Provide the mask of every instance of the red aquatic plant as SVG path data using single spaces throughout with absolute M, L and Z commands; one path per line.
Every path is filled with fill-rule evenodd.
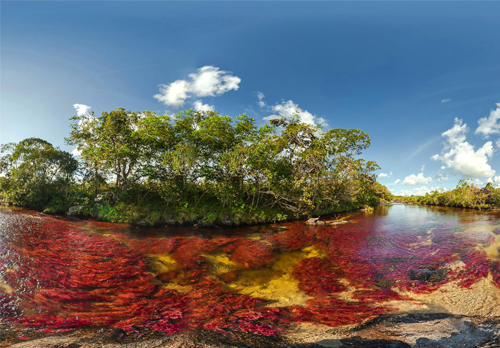
M 493 281 L 497 287 L 500 287 L 500 261 L 494 261 L 496 262 L 491 262 L 490 268 L 493 279 Z
M 299 288 L 307 294 L 311 296 L 324 296 L 331 293 L 343 292 L 346 288 L 339 282 L 339 278 L 342 276 L 343 272 L 333 265 L 330 261 L 316 257 L 303 259 L 295 268 L 292 275 L 299 281 Z
M 190 300 L 187 306 L 186 324 L 189 329 L 203 329 L 219 331 L 223 333 L 246 332 L 265 335 L 276 335 L 279 331 L 280 315 L 284 309 L 264 307 L 267 301 L 261 299 L 235 293 L 226 289 L 220 284 L 209 278 L 207 278 L 193 286 L 189 296 Z
M 312 245 L 315 240 L 314 231 L 310 227 L 297 224 L 291 226 L 285 230 L 275 234 L 269 235 L 268 241 L 272 243 L 274 249 L 284 252 L 291 251 L 299 250 L 307 246 Z
M 232 261 L 245 266 L 247 268 L 258 268 L 262 267 L 272 261 L 275 257 L 271 247 L 267 244 L 260 241 L 248 239 L 242 239 L 235 243 L 235 248 L 231 256 Z
M 176 248 L 179 238 L 144 238 L 142 239 L 137 239 L 131 240 L 128 244 L 130 248 L 141 254 L 153 254 L 160 255 L 170 253 Z
M 458 273 L 455 278 L 461 280 L 460 285 L 465 288 L 468 288 L 482 278 L 486 278 L 489 274 L 490 264 L 484 251 L 470 250 L 471 251 L 464 252 L 462 258 L 461 258 L 465 265 Z
M 308 301 L 306 307 L 295 307 L 291 308 L 291 316 L 293 321 L 300 322 L 312 322 L 335 327 L 345 325 L 358 324 L 364 321 L 375 318 L 377 316 L 390 310 L 386 307 L 357 302 L 350 302 L 331 297 L 332 298 L 314 299 Z
M 200 264 L 206 263 L 206 259 L 200 254 L 211 252 L 218 247 L 210 240 L 205 238 L 195 237 L 190 238 L 184 238 L 179 240 L 179 247 L 175 251 L 172 257 L 182 269 L 190 269 L 199 268 Z
M 485 253 L 474 249 L 478 244 L 486 245 L 492 241 L 491 235 L 478 233 L 471 235 L 455 232 L 453 223 L 446 223 L 435 228 L 397 229 L 384 230 L 374 219 L 356 220 L 341 226 L 308 227 L 300 223 L 290 223 L 288 229 L 277 232 L 267 231 L 262 240 L 251 239 L 243 234 L 228 236 L 223 234 L 207 237 L 192 237 L 182 234 L 140 237 L 130 233 L 129 226 L 94 222 L 74 222 L 41 215 L 11 214 L 8 219 L 0 220 L 0 277 L 14 290 L 10 295 L 0 292 L 0 318 L 48 331 L 90 326 L 120 328 L 129 332 L 141 332 L 146 329 L 168 334 L 189 330 L 203 329 L 235 334 L 247 332 L 264 335 L 276 335 L 287 322 L 310 322 L 333 326 L 357 324 L 392 310 L 383 302 L 408 299 L 395 292 L 401 290 L 417 293 L 428 293 L 455 279 L 465 289 L 491 273 L 495 284 L 500 287 L 500 262 L 488 262 Z M 231 260 L 247 268 L 272 267 L 276 254 L 299 250 L 311 245 L 323 250 L 326 257 L 313 257 L 302 260 L 293 270 L 293 275 L 299 282 L 299 288 L 313 298 L 304 306 L 272 308 L 270 302 L 235 292 L 210 277 L 211 265 L 207 256 L 223 252 L 229 254 Z M 178 267 L 174 270 L 156 275 L 152 274 L 144 255 L 158 255 L 171 254 Z M 171 282 L 190 287 L 188 293 L 180 293 L 162 286 Z M 237 278 L 238 272 L 225 274 L 229 282 Z

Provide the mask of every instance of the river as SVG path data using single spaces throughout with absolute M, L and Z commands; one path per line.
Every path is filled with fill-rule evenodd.
M 68 219 L 15 208 L 0 207 L 0 346 L 28 347 L 45 338 L 95 340 L 119 345 L 127 342 L 169 339 L 173 337 L 210 337 L 213 346 L 277 346 L 281 344 L 312 344 L 319 347 L 370 346 L 370 342 L 405 347 L 452 347 L 457 340 L 465 347 L 494 347 L 498 339 L 500 316 L 500 213 L 411 205 L 395 204 L 379 206 L 374 212 L 357 212 L 341 216 L 349 223 L 336 226 L 307 226 L 302 222 L 224 229 L 165 226 L 161 228 L 145 228 L 87 220 Z

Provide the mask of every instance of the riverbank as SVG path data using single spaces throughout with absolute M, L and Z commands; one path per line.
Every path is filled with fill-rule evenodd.
M 204 205 L 171 207 L 158 205 L 135 205 L 122 203 L 112 204 L 105 202 L 92 204 L 72 206 L 66 211 L 47 208 L 40 211 L 46 214 L 57 216 L 66 216 L 87 219 L 93 219 L 105 222 L 122 223 L 146 227 L 157 227 L 167 225 L 190 225 L 207 228 L 216 227 L 246 226 L 295 221 L 308 219 L 308 215 L 293 214 L 279 207 L 260 207 L 250 211 L 245 207 L 228 208 Z M 343 204 L 334 209 L 322 212 L 321 216 L 331 217 L 341 213 L 347 213 L 361 210 L 370 211 L 374 208 L 360 204 Z M 16 206 L 9 203 L 2 203 L 3 206 Z M 30 210 L 30 207 L 16 207 Z
M 500 321 L 493 321 L 487 318 L 454 316 L 444 313 L 419 313 L 415 314 L 391 315 L 378 318 L 356 328 L 333 329 L 330 327 L 318 325 L 301 325 L 283 336 L 277 337 L 256 336 L 249 335 L 237 338 L 208 331 L 153 337 L 137 337 L 124 335 L 117 330 L 102 329 L 86 330 L 79 330 L 69 333 L 39 338 L 22 336 L 25 341 L 0 331 L 4 338 L 0 343 L 0 347 L 27 348 L 59 348 L 63 347 L 80 348 L 196 348 L 305 348 L 342 348 L 346 347 L 371 348 L 422 348 L 439 347 L 492 348 L 500 346 Z

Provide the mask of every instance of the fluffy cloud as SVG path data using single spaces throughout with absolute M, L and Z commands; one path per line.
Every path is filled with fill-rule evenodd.
M 403 181 L 403 184 L 408 186 L 412 186 L 422 184 L 426 184 L 431 182 L 432 180 L 432 178 L 431 177 L 427 177 L 427 178 L 423 176 L 423 173 L 419 173 L 418 175 L 412 174 L 411 175 L 406 177 Z
M 154 98 L 166 105 L 170 106 L 179 107 L 183 105 L 185 100 L 189 97 L 190 85 L 188 81 L 182 80 L 178 80 L 168 85 L 163 85 L 165 84 L 159 86 L 160 92 L 159 94 L 154 95 Z
M 382 173 L 378 174 L 378 178 L 381 179 L 389 178 L 391 177 L 393 173 L 391 171 L 389 174 L 385 173 Z
M 482 147 L 477 150 L 473 149 L 475 147 L 466 141 L 466 134 L 468 130 L 467 125 L 457 118 L 455 118 L 455 122 L 453 127 L 442 134 L 445 139 L 445 144 L 441 154 L 437 154 L 431 157 L 434 160 L 439 160 L 445 165 L 442 167 L 451 168 L 456 172 L 468 177 L 488 177 L 493 176 L 495 172 L 487 162 L 493 154 L 493 146 L 491 141 L 486 142 Z
M 73 106 L 77 112 L 77 116 L 82 117 L 79 121 L 78 124 L 80 128 L 83 128 L 87 123 L 91 122 L 96 119 L 89 113 L 91 107 L 83 104 L 74 104 Z
M 426 194 L 426 193 L 430 193 L 434 191 L 443 191 L 447 190 L 442 188 L 436 187 L 431 187 L 429 188 L 425 186 L 420 187 L 412 189 L 413 190 L 401 190 L 395 193 L 395 195 L 402 196 L 409 196 L 413 195 L 418 196 L 422 196 Z
M 203 112 L 210 111 L 214 111 L 214 107 L 213 105 L 203 104 L 201 100 L 198 100 L 194 102 L 193 105 L 195 111 L 205 111 Z
M 239 77 L 232 75 L 228 72 L 220 70 L 218 67 L 210 66 L 205 66 L 198 69 L 197 73 L 188 74 L 192 80 L 191 85 L 191 89 L 194 94 L 199 97 L 212 96 L 212 97 L 223 94 L 228 91 L 233 90 L 237 90 L 241 81 Z
M 77 116 L 82 116 L 87 115 L 91 107 L 83 104 L 74 104 L 73 106 L 75 109 L 77 113 Z
M 267 106 L 266 102 L 263 100 L 265 96 L 262 92 L 257 92 L 257 98 L 260 100 L 257 102 L 259 106 L 263 108 L 263 107 Z
M 446 99 L 442 99 L 441 103 L 446 103 L 451 101 L 451 99 L 447 98 Z
M 402 181 L 400 179 L 396 179 L 398 180 L 395 180 L 394 184 L 398 184 Z
M 497 108 L 491 111 L 488 117 L 479 118 L 478 123 L 479 125 L 475 132 L 477 134 L 481 134 L 487 138 L 492 134 L 500 134 L 500 123 L 498 122 L 500 119 L 500 103 L 496 103 Z
M 449 176 L 445 174 L 441 173 L 437 173 L 434 175 L 434 179 L 435 178 L 437 182 L 447 181 L 449 178 Z
M 269 120 L 278 118 L 279 116 L 292 117 L 298 115 L 300 121 L 307 124 L 314 125 L 329 126 L 324 119 L 316 116 L 305 110 L 300 109 L 293 101 L 289 100 L 290 101 L 282 101 L 282 103 L 275 105 L 271 108 L 273 112 L 278 113 L 265 117 L 264 116 L 264 120 Z
M 159 86 L 160 92 L 153 97 L 167 106 L 182 107 L 186 99 L 190 98 L 192 95 L 200 97 L 212 96 L 213 97 L 221 95 L 231 90 L 237 90 L 241 81 L 239 77 L 233 75 L 229 72 L 221 70 L 217 67 L 211 66 L 205 66 L 198 69 L 197 73 L 192 73 L 188 75 L 191 81 L 183 80 L 178 80 L 168 85 L 163 84 Z

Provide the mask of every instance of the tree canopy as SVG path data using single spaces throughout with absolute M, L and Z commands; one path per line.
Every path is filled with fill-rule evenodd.
M 376 204 L 385 192 L 376 184 L 374 172 L 378 167 L 374 161 L 366 161 L 358 156 L 370 145 L 370 136 L 358 129 L 335 129 L 323 130 L 318 126 L 304 123 L 297 117 L 279 117 L 261 125 L 245 114 L 235 117 L 225 116 L 213 111 L 201 112 L 189 110 L 173 115 L 160 115 L 147 111 L 137 112 L 119 108 L 97 116 L 93 114 L 72 117 L 71 130 L 66 143 L 77 147 L 79 153 L 78 162 L 68 153 L 54 148 L 44 140 L 33 138 L 24 140 L 17 144 L 3 145 L 4 154 L 0 167 L 5 176 L 2 180 L 2 188 L 15 203 L 33 206 L 47 204 L 42 200 L 35 202 L 28 192 L 43 197 L 51 185 L 68 188 L 71 183 L 74 200 L 68 200 L 67 205 L 84 201 L 90 207 L 99 192 L 108 192 L 113 204 L 140 205 L 145 203 L 168 210 L 198 206 L 200 214 L 211 214 L 214 210 L 231 212 L 231 217 L 271 210 L 279 215 L 280 219 L 310 216 L 352 209 L 367 204 Z

